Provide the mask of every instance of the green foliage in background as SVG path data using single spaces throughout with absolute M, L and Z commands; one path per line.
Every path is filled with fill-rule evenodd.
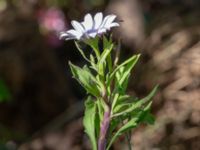
M 0 79 L 0 102 L 2 102 L 7 101 L 11 99 L 11 95 L 8 89 L 3 80 Z

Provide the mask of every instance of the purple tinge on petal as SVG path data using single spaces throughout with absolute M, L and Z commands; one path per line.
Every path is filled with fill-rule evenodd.
M 96 29 L 92 29 L 87 31 L 86 32 L 85 34 L 87 38 L 88 36 L 94 38 L 98 33 Z

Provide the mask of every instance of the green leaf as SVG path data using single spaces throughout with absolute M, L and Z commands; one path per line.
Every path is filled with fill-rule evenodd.
M 125 80 L 121 83 L 120 82 L 122 78 L 122 75 L 123 77 L 125 70 L 124 72 L 124 68 L 120 69 L 116 74 L 116 76 L 115 85 L 116 85 L 114 91 L 115 91 L 121 94 L 121 95 L 125 94 L 127 88 L 130 75 L 130 73 L 126 76 L 127 77 L 123 79 Z
M 126 65 L 131 63 L 132 61 L 132 63 L 135 62 L 136 63 L 140 56 L 140 54 L 136 55 L 133 55 L 132 57 L 125 61 L 123 63 L 116 67 L 116 69 L 112 72 L 111 76 L 115 76 L 114 75 L 120 68 L 125 66 Z
M 95 119 L 95 123 L 96 133 L 96 137 L 99 137 L 100 129 L 100 124 L 103 119 L 104 112 L 104 108 L 103 107 L 100 99 L 97 99 L 96 103 L 97 105 L 97 112 L 98 112 Z
M 124 111 L 128 109 L 134 105 L 134 103 L 138 101 L 138 98 L 129 96 L 130 95 L 123 95 L 119 97 L 116 101 L 115 106 L 113 102 L 112 109 L 114 114 L 117 113 Z
M 143 122 L 147 123 L 148 124 L 153 125 L 155 122 L 155 118 L 152 114 L 148 113 L 147 113 L 145 117 L 143 118 Z
M 146 122 L 152 124 L 154 122 L 153 117 L 150 113 L 150 108 L 152 103 L 151 101 L 142 109 L 140 109 L 132 113 L 131 112 L 128 114 L 124 116 L 122 121 L 126 120 L 130 118 L 132 118 L 126 122 L 113 136 L 108 145 L 107 150 L 109 150 L 110 147 L 117 138 L 124 133 L 138 126 L 139 123 Z
M 118 100 L 120 96 L 119 93 L 116 93 L 113 98 L 112 103 L 111 109 L 113 113 L 113 109 L 117 103 Z
M 0 102 L 7 101 L 11 99 L 11 95 L 7 87 L 3 81 L 3 80 L 0 79 Z
M 126 90 L 128 83 L 129 78 L 132 68 L 134 67 L 138 60 L 140 56 L 141 55 L 136 55 L 136 57 L 134 57 L 127 63 L 125 64 L 127 65 L 124 65 L 118 70 L 116 74 L 117 74 L 116 79 L 116 89 L 122 94 L 124 94 Z
M 131 70 L 134 66 L 138 60 L 140 56 L 139 54 L 137 55 L 135 55 L 130 58 L 129 59 L 125 61 L 121 64 L 115 68 L 115 69 L 110 75 L 110 77 L 107 82 L 107 84 L 109 87 L 111 82 L 117 74 L 119 74 L 117 78 L 118 78 L 118 85 L 122 86 L 123 82 L 127 79 L 127 77 L 130 73 Z
M 109 55 L 108 56 L 106 60 L 108 65 L 108 69 L 110 73 L 112 70 L 112 59 L 111 54 Z
M 131 103 L 123 103 L 121 104 L 116 106 L 113 111 L 115 113 L 122 112 L 128 109 L 131 105 Z
M 149 102 L 150 100 L 151 102 L 151 99 L 155 94 L 157 90 L 158 86 L 155 86 L 153 90 L 151 91 L 149 95 L 144 98 L 140 100 L 135 101 L 131 104 L 129 108 L 119 113 L 112 115 L 116 117 L 117 116 L 123 115 L 124 114 L 129 113 L 136 109 L 141 108 L 144 104 Z M 119 105 L 121 105 L 120 103 Z
M 112 106 L 112 110 L 114 114 L 118 112 L 122 112 L 119 110 L 122 110 L 124 107 L 124 109 L 131 105 L 131 104 L 132 103 L 127 101 L 131 99 L 132 98 L 128 95 L 120 95 L 117 99 L 113 99 L 116 101 L 113 101 Z
M 82 68 L 79 67 L 74 65 L 70 62 L 69 63 L 71 70 L 72 73 L 74 78 L 86 89 L 86 91 L 94 96 L 98 97 L 100 94 L 99 90 L 98 89 L 98 84 L 95 77 L 93 76 L 89 70 L 90 69 L 86 66 L 85 66 Z
M 128 130 L 136 127 L 137 126 L 137 122 L 138 118 L 135 117 L 133 118 L 129 121 L 116 132 L 113 136 L 106 149 L 107 150 L 109 150 L 114 141 L 122 134 Z
M 98 112 L 95 119 L 95 123 L 96 133 L 96 137 L 99 137 L 100 127 L 101 122 L 103 121 L 104 113 L 107 109 L 107 105 L 101 97 L 99 100 L 98 98 L 96 102 L 97 106 L 97 111 L 98 109 L 97 113 Z
M 113 43 L 111 38 L 109 39 L 107 39 L 107 37 L 103 35 L 103 49 L 108 49 L 106 48 L 111 47 L 109 46 Z
M 95 59 L 93 55 L 91 53 L 90 56 L 90 60 L 94 65 L 95 63 Z
M 90 55 L 90 64 L 91 64 L 90 68 L 91 68 L 97 72 L 98 70 L 94 56 L 91 54 Z
M 97 102 L 98 112 L 100 120 L 101 122 L 103 120 L 104 112 L 104 106 L 103 105 L 105 104 L 103 104 L 101 99 L 98 99 Z
M 90 62 L 90 61 L 86 56 L 82 49 L 80 47 L 78 43 L 78 42 L 75 41 L 75 44 L 77 48 L 82 56 L 86 61 Z
M 93 150 L 97 150 L 97 145 L 95 133 L 95 121 L 99 122 L 97 121 L 99 120 L 95 120 L 96 116 L 96 106 L 95 101 L 90 98 L 92 97 L 88 97 L 88 98 L 85 102 L 85 112 L 83 120 L 83 124 L 85 129 L 85 131 L 89 137 L 92 144 Z
M 109 39 L 107 39 L 104 35 L 103 38 L 103 49 L 106 50 L 104 49 L 109 49 L 110 46 L 114 44 L 111 43 L 113 43 L 111 38 Z M 108 56 L 106 59 L 108 66 L 109 71 L 111 72 L 112 70 L 112 61 L 111 54 L 109 55 Z
M 120 122 L 119 118 L 113 118 L 110 123 L 108 134 L 108 144 L 110 142 L 113 137 L 113 134 L 112 134 L 116 129 L 119 125 L 120 123 Z
M 99 60 L 100 56 L 99 47 L 98 45 L 99 39 L 98 37 L 94 38 L 88 39 L 85 41 L 83 41 L 87 44 L 92 48 L 95 53 L 98 60 Z
M 150 114 L 150 109 L 152 104 L 151 100 L 143 109 L 140 113 L 140 116 L 138 118 L 138 122 L 144 122 L 149 124 L 153 124 L 154 122 L 154 118 L 152 114 Z
M 106 65 L 106 61 L 109 56 L 111 55 L 111 50 L 113 49 L 113 45 L 111 42 L 110 45 L 107 46 L 103 51 L 98 62 L 99 71 L 100 75 L 104 76 L 102 75 L 104 75 L 104 70 Z

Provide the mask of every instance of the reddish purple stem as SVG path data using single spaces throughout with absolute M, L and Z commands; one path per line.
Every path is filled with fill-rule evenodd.
M 107 138 L 106 140 L 107 136 L 107 133 L 109 128 L 110 122 L 110 109 L 104 113 L 104 117 L 101 125 L 100 131 L 100 135 L 98 141 L 98 150 L 106 150 Z

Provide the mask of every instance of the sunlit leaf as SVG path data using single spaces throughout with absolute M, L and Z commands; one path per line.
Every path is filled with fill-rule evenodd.
M 107 43 L 110 45 L 107 45 L 107 46 L 103 51 L 98 62 L 99 70 L 98 72 L 102 75 L 104 74 L 104 70 L 106 65 L 106 62 L 107 58 L 111 56 L 111 52 L 113 48 L 113 44 L 111 43 Z
M 130 116 L 129 114 L 124 117 L 122 121 L 126 121 L 127 120 L 122 127 L 115 133 L 114 134 L 108 145 L 107 150 L 109 150 L 109 149 L 113 143 L 119 136 L 128 131 L 129 131 L 134 128 L 138 126 L 139 124 L 140 123 L 145 122 L 149 123 L 153 123 L 152 116 L 150 116 L 150 109 L 152 102 L 150 102 L 142 109 L 134 112 L 134 116 L 130 111 Z M 128 120 L 126 119 L 128 119 L 130 118 L 132 119 Z M 152 118 L 147 118 L 150 117 Z
M 153 90 L 149 93 L 149 95 L 144 98 L 140 100 L 134 101 L 133 102 L 130 106 L 130 107 L 123 111 L 119 113 L 115 114 L 114 115 L 114 116 L 118 116 L 131 112 L 136 109 L 140 108 L 146 103 L 150 102 L 152 98 L 155 94 L 157 90 L 158 86 L 155 86 Z M 122 104 L 117 105 L 119 106 Z
M 133 56 L 127 60 L 123 62 L 123 63 L 116 67 L 114 71 L 110 74 L 110 78 L 108 79 L 107 84 L 109 86 L 111 82 L 118 73 L 118 85 L 122 86 L 123 82 L 127 79 L 128 74 L 129 75 L 131 70 L 134 66 L 138 60 L 140 56 L 141 55 L 135 55 Z M 119 88 L 118 86 L 117 88 Z
M 86 66 L 85 66 L 82 68 L 79 67 L 74 65 L 70 62 L 69 63 L 71 70 L 72 73 L 74 78 L 87 90 L 87 92 L 97 97 L 100 95 L 99 90 L 97 86 L 98 84 L 95 77 L 93 76 L 89 70 L 90 69 Z
M 107 39 L 104 35 L 103 37 L 103 49 L 105 50 L 106 49 L 110 49 L 110 47 L 111 45 L 113 49 L 113 45 L 111 37 L 110 39 Z M 111 73 L 112 69 L 112 61 L 111 54 L 107 56 L 106 60 L 108 67 L 108 68 Z
M 116 79 L 116 90 L 117 88 L 120 93 L 125 93 L 127 87 L 130 74 L 133 67 L 134 67 L 138 60 L 140 56 L 141 55 L 135 55 L 135 57 L 133 56 L 127 64 L 126 62 L 126 65 L 121 66 L 121 67 L 117 72 L 116 74 L 118 75 Z
M 97 150 L 97 146 L 96 139 L 95 129 L 96 125 L 95 126 L 95 121 L 98 122 L 99 122 L 96 118 L 96 106 L 95 101 L 90 98 L 92 97 L 88 97 L 88 98 L 85 102 L 85 112 L 83 120 L 83 124 L 85 129 L 85 131 L 89 137 L 92 144 L 93 150 Z
M 106 150 L 109 150 L 114 141 L 122 134 L 128 130 L 136 127 L 137 125 L 137 119 L 139 118 L 134 118 L 136 117 L 133 118 L 123 126 L 112 136 L 111 141 L 110 141 Z

